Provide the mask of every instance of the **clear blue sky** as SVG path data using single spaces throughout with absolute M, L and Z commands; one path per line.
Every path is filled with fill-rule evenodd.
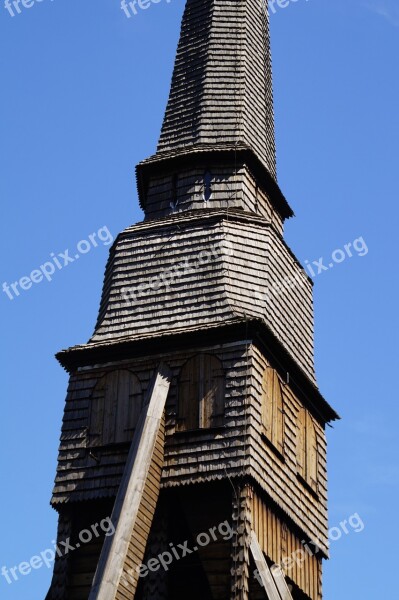
M 396 0 L 297 0 L 271 16 L 279 181 L 297 216 L 287 224 L 286 239 L 301 260 L 316 261 L 362 236 L 370 251 L 364 256 L 354 255 L 315 278 L 316 351 L 318 379 L 322 392 L 344 419 L 329 431 L 330 522 L 333 527 L 357 511 L 366 525 L 361 533 L 350 532 L 332 545 L 332 561 L 325 566 L 325 600 L 341 600 L 387 598 L 397 594 L 395 580 L 398 532 L 397 513 L 399 473 L 398 453 L 397 352 L 397 260 L 399 100 L 398 66 L 399 50 L 399 10 Z M 0 1 L 1 82 L 0 187 L 2 218 L 0 283 L 17 281 L 48 260 L 52 251 L 58 255 L 105 226 L 114 234 L 140 219 L 133 166 L 155 150 L 167 97 L 184 0 L 162 1 L 128 20 L 116 0 L 43 0 L 11 17 Z M 67 376 L 52 356 L 60 349 L 89 339 L 96 318 L 108 248 L 103 242 L 55 274 L 51 282 L 36 283 L 12 300 L 0 291 L 2 354 L 1 401 L 1 538 L 0 566 L 14 566 L 47 548 L 56 533 L 56 515 L 49 506 L 67 381 Z M 42 568 L 10 586 L 0 577 L 0 597 L 5 600 L 37 600 L 45 596 L 52 573 Z

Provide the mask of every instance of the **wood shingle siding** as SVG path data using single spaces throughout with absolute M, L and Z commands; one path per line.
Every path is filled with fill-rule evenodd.
M 270 53 L 264 51 L 269 45 L 266 4 L 262 2 L 227 0 L 187 0 L 169 99 L 158 147 L 158 153 L 206 144 L 241 143 L 252 149 L 274 177 L 276 175 L 273 108 Z M 252 35 L 246 35 L 249 29 Z
M 177 173 L 171 174 L 169 170 L 164 173 L 161 171 L 151 177 L 146 193 L 146 219 L 154 220 L 184 211 L 211 209 L 228 210 L 239 209 L 254 213 L 265 218 L 272 223 L 278 233 L 282 236 L 283 230 L 283 219 L 270 200 L 266 191 L 257 183 L 256 178 L 248 165 L 242 162 L 233 164 L 223 163 L 215 165 L 210 173 L 212 194 L 207 202 L 204 198 L 204 177 L 208 162 L 204 160 L 202 164 L 190 169 L 186 168 L 180 170 L 176 184 Z
M 311 532 L 310 537 L 315 541 L 320 540 L 324 553 L 328 554 L 327 531 L 328 527 L 327 512 L 326 441 L 324 426 L 314 416 L 313 421 L 317 438 L 318 456 L 317 495 L 298 480 L 297 451 L 300 431 L 298 420 L 298 416 L 304 405 L 292 392 L 290 385 L 283 385 L 282 390 L 284 401 L 284 452 L 283 461 L 265 442 L 261 434 L 262 402 L 263 391 L 262 384 L 265 367 L 270 364 L 257 348 L 253 346 L 253 370 L 252 379 L 254 390 L 252 401 L 250 405 L 251 417 L 251 425 L 249 429 L 251 452 L 251 472 L 259 484 L 294 522 L 298 522 L 298 516 L 303 524 L 301 529 L 306 532 Z
M 289 385 L 281 385 L 284 407 L 284 438 L 283 459 L 266 443 L 262 427 L 262 418 L 265 370 L 272 364 L 251 341 L 203 348 L 203 353 L 213 355 L 221 362 L 225 376 L 224 415 L 222 428 L 180 432 L 178 391 L 180 375 L 188 359 L 195 354 L 195 349 L 170 354 L 168 362 L 173 375 L 166 411 L 166 430 L 165 453 L 162 474 L 162 486 L 166 488 L 223 479 L 227 474 L 231 477 L 250 475 L 280 508 L 310 538 L 320 540 L 323 550 L 327 554 L 326 475 L 326 446 L 324 427 L 314 418 L 318 444 L 318 469 L 317 496 L 298 480 L 297 454 L 298 432 L 298 413 L 303 404 L 292 392 Z M 92 447 L 86 430 L 90 416 L 90 399 L 97 380 L 104 376 L 104 370 L 98 367 L 92 370 L 86 369 L 73 376 L 67 401 L 55 488 L 52 501 L 55 506 L 68 502 L 116 495 L 129 449 L 125 443 L 101 448 Z M 140 381 L 143 390 L 147 389 L 153 371 L 161 355 L 124 362 L 120 367 L 134 372 Z M 75 419 L 75 410 L 82 414 L 79 419 Z M 110 364 L 106 368 L 111 371 L 115 368 Z M 70 401 L 75 409 L 68 410 Z M 74 394 L 81 396 L 79 402 Z
M 207 216 L 195 213 L 189 218 L 184 213 L 160 222 L 143 224 L 127 229 L 117 240 L 106 271 L 103 295 L 96 329 L 87 347 L 95 347 L 103 343 L 118 343 L 124 340 L 142 339 L 190 328 L 196 330 L 251 318 L 261 319 L 311 380 L 315 382 L 313 352 L 313 319 L 312 284 L 304 274 L 296 259 L 268 221 L 259 217 L 249 217 L 239 213 L 215 213 L 211 211 Z

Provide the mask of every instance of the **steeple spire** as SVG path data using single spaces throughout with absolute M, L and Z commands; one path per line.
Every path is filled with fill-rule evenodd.
M 140 203 L 148 219 L 158 218 L 176 211 L 218 208 L 226 209 L 235 208 L 257 213 L 274 221 L 273 213 L 282 222 L 293 214 L 277 183 L 269 25 L 266 2 L 262 0 L 187 0 L 169 97 L 156 154 L 138 165 L 137 174 Z
M 276 173 L 272 81 L 268 16 L 264 0 L 188 0 L 183 18 L 181 34 L 169 98 L 158 147 L 160 153 L 211 145 L 228 147 L 238 145 L 250 148 L 275 179 Z

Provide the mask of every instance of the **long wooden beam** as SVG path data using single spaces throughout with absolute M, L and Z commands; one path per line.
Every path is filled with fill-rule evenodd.
M 277 588 L 280 594 L 281 600 L 293 600 L 291 592 L 287 584 L 284 573 L 279 565 L 274 565 L 271 570 L 272 575 Z
M 263 553 L 255 532 L 252 530 L 250 549 L 263 586 L 267 595 L 268 600 L 293 600 L 292 596 L 287 584 L 283 573 L 281 569 L 278 565 L 275 565 L 270 569 Z
M 115 528 L 115 534 L 105 540 L 90 595 L 88 600 L 119 600 L 119 598 L 134 598 L 139 576 L 137 570 L 144 558 L 145 548 L 159 494 L 163 454 L 163 424 L 164 410 L 172 375 L 167 365 L 161 364 L 155 374 L 151 385 L 147 393 L 146 400 L 133 440 L 111 518 Z M 127 573 L 127 564 L 133 567 Z

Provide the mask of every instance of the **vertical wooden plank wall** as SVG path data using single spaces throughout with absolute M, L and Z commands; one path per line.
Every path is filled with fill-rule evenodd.
M 319 581 L 321 570 L 321 559 L 311 555 L 306 549 L 301 538 L 291 531 L 280 517 L 278 517 L 257 492 L 253 492 L 250 505 L 252 527 L 258 538 L 262 550 L 273 563 L 282 565 L 285 575 L 313 600 L 321 600 Z M 292 558 L 290 562 L 282 560 Z M 312 550 L 314 546 L 307 546 Z
M 253 347 L 252 376 L 253 393 L 250 406 L 250 425 L 249 429 L 251 453 L 251 473 L 262 488 L 282 510 L 310 536 L 316 541 L 319 540 L 324 553 L 328 554 L 327 539 L 328 522 L 327 515 L 326 441 L 324 427 L 317 419 L 317 414 L 311 415 L 317 441 L 317 485 L 314 490 L 304 484 L 298 477 L 302 470 L 298 462 L 298 452 L 301 446 L 303 422 L 301 418 L 305 399 L 299 400 L 287 382 L 287 374 L 279 373 L 280 382 L 283 399 L 283 425 L 284 441 L 282 453 L 278 453 L 266 442 L 262 433 L 262 417 L 264 392 L 263 385 L 265 370 L 271 367 L 276 369 L 278 365 L 271 363 L 257 347 Z

